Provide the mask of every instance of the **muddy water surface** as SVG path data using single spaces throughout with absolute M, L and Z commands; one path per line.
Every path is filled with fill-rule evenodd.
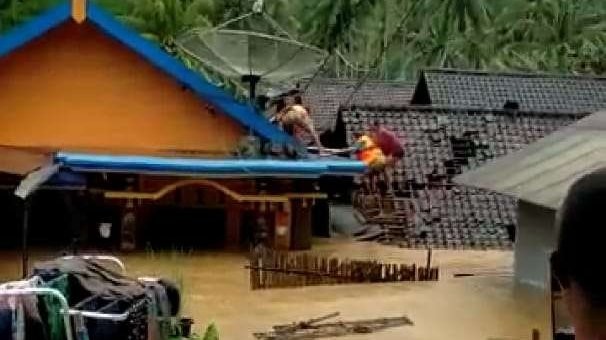
M 130 273 L 135 276 L 162 276 L 175 279 L 183 285 L 185 300 L 185 313 L 196 319 L 198 331 L 210 322 L 215 322 L 223 339 L 252 339 L 252 332 L 270 330 L 272 325 L 315 317 L 339 311 L 344 320 L 362 319 L 406 315 L 414 321 L 414 326 L 391 329 L 377 333 L 338 339 L 416 340 L 420 339 L 529 339 L 533 328 L 540 329 L 543 339 L 547 339 L 548 321 L 547 300 L 542 296 L 514 288 L 511 277 L 512 253 L 496 251 L 434 251 L 435 262 L 442 269 L 440 282 L 351 285 L 313 287 L 259 291 L 250 291 L 245 255 L 225 252 L 161 253 L 144 252 L 122 256 Z M 342 240 L 316 241 L 314 250 L 324 255 L 402 263 L 425 263 L 425 252 Z M 20 271 L 19 252 L 5 252 L 0 255 L 0 277 L 3 281 L 18 277 Z M 452 273 L 481 272 L 484 276 L 454 279 Z M 54 252 L 35 252 L 32 256 L 36 259 L 52 257 Z

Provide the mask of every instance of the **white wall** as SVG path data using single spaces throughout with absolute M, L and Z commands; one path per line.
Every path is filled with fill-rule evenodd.
M 549 257 L 555 246 L 557 238 L 554 222 L 555 220 L 555 211 L 520 200 L 518 210 L 518 229 L 516 234 L 515 255 L 515 277 L 517 282 L 522 284 L 529 285 L 542 289 L 549 289 Z

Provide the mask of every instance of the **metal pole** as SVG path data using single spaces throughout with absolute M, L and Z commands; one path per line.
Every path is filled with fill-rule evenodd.
M 247 82 L 249 85 L 249 99 L 251 103 L 252 106 L 256 105 L 256 87 L 259 82 L 261 79 L 260 75 L 250 74 L 248 75 L 244 75 L 240 78 L 242 82 Z
M 250 100 L 253 105 L 255 105 L 256 101 L 256 89 L 257 79 L 259 79 L 252 76 L 251 75 L 249 86 L 249 94 Z
M 427 254 L 426 271 L 426 280 L 429 280 L 429 278 L 431 271 L 432 250 L 432 247 L 428 246 L 427 250 L 428 250 Z
M 23 208 L 22 231 L 22 278 L 24 279 L 28 277 L 28 267 L 29 257 L 28 240 L 29 218 L 29 214 L 31 205 L 30 198 L 26 197 L 23 201 Z

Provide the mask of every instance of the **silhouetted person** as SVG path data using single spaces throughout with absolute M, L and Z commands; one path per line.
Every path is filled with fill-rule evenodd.
M 552 254 L 551 263 L 555 282 L 560 285 L 564 293 L 564 300 L 568 308 L 576 334 L 576 340 L 595 340 L 606 339 L 606 276 L 604 272 L 604 265 L 606 257 L 604 250 L 604 244 L 606 237 L 605 209 L 606 205 L 606 168 L 598 170 L 579 179 L 571 188 L 558 215 L 559 238 L 556 251 Z

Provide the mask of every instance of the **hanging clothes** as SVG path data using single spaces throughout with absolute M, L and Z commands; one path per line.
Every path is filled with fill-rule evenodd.
M 37 296 L 32 295 L 30 296 L 0 296 L 0 339 L 15 340 L 44 340 L 48 339 L 45 325 L 38 309 L 38 300 Z M 41 282 L 37 276 L 29 280 L 19 281 L 7 283 L 0 286 L 1 290 L 32 288 L 38 287 Z

